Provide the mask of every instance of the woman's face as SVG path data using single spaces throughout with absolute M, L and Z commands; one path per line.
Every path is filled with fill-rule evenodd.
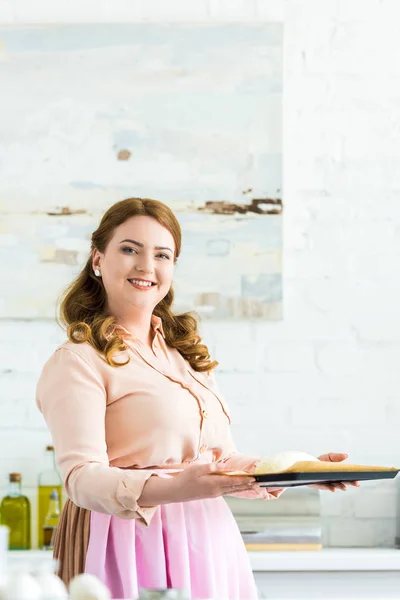
M 93 269 L 99 269 L 107 295 L 109 311 L 113 314 L 113 308 L 120 313 L 133 307 L 145 310 L 152 313 L 155 306 L 165 297 L 169 290 L 172 282 L 175 258 L 175 244 L 172 234 L 154 219 L 148 216 L 133 216 L 117 228 L 106 249 L 104 254 L 94 249 L 92 263 Z

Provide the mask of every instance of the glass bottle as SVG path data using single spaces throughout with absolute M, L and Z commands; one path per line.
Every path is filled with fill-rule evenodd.
M 59 493 L 55 487 L 50 494 L 49 503 L 49 507 L 48 512 L 45 518 L 43 529 L 43 548 L 48 549 L 53 549 L 54 545 L 54 538 L 57 526 L 59 522 L 60 516 L 60 504 Z
M 1 503 L 0 510 L 1 515 L 0 520 L 1 524 L 9 527 L 9 550 L 29 550 L 31 547 L 31 511 L 29 499 L 22 494 L 21 487 L 21 473 L 11 473 L 9 476 L 9 487 L 7 496 L 4 497 Z
M 45 460 L 46 462 L 45 467 L 40 473 L 38 477 L 38 513 L 37 517 L 38 523 L 38 547 L 43 549 L 44 541 L 44 522 L 49 510 L 50 496 L 53 490 L 53 489 L 57 490 L 59 499 L 61 505 L 62 493 L 62 481 L 55 464 L 54 447 L 50 445 L 46 447 Z

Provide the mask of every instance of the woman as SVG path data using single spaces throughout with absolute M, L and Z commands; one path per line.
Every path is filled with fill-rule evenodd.
M 236 524 L 222 496 L 232 494 L 253 498 L 277 498 L 283 490 L 261 490 L 253 478 L 223 475 L 218 473 L 240 469 L 251 473 L 260 459 L 238 453 L 231 438 L 229 412 L 211 373 L 217 363 L 211 360 L 206 346 L 201 342 L 194 317 L 189 314 L 175 315 L 171 312 L 174 267 L 181 250 L 181 231 L 175 216 L 167 206 L 155 200 L 130 198 L 115 204 L 105 213 L 97 230 L 93 233 L 90 256 L 83 270 L 66 291 L 61 306 L 61 320 L 66 325 L 69 340 L 56 350 L 44 367 L 37 388 L 37 401 L 53 436 L 57 461 L 68 497 L 57 532 L 54 555 L 60 562 L 60 575 L 67 584 L 74 575 L 84 571 L 94 574 L 107 584 L 113 598 L 135 598 L 140 588 L 184 588 L 195 598 L 256 598 L 257 594 L 246 551 Z M 343 460 L 346 455 L 330 455 L 332 460 Z

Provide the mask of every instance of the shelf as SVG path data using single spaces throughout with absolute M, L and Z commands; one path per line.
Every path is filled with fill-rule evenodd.
M 258 572 L 264 572 L 323 571 L 400 571 L 400 550 L 381 548 L 328 548 L 318 551 L 248 552 L 253 571 Z

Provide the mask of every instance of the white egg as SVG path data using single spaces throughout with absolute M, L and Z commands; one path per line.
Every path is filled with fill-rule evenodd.
M 52 573 L 39 573 L 35 576 L 36 582 L 40 585 L 42 593 L 41 594 L 41 600 L 68 600 L 68 593 L 65 585 L 61 579 L 56 575 Z
M 263 474 L 279 472 L 287 469 L 297 462 L 309 461 L 312 462 L 318 462 L 317 458 L 304 452 L 298 451 L 286 451 L 279 453 L 272 457 L 265 457 L 257 467 L 255 471 L 256 474 Z
M 69 585 L 70 600 L 110 600 L 111 597 L 108 588 L 95 576 L 87 573 L 83 573 L 73 578 Z
M 39 585 L 29 573 L 25 572 L 12 572 L 5 580 L 2 584 L 0 590 L 0 600 L 12 600 L 16 599 L 21 600 L 41 600 L 41 590 Z

